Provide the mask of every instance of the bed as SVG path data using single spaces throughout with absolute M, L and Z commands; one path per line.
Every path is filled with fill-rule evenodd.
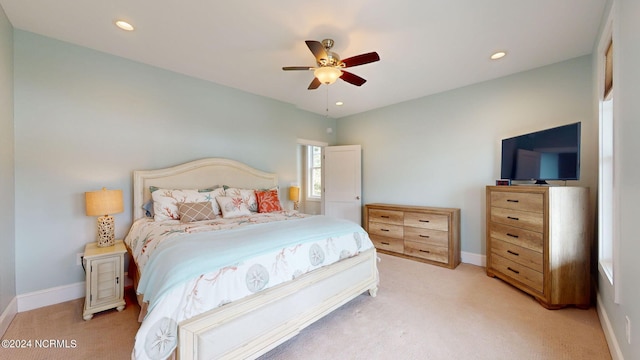
M 375 297 L 378 283 L 375 249 L 362 227 L 349 221 L 320 216 L 311 216 L 278 208 L 278 180 L 275 174 L 264 172 L 230 159 L 207 158 L 164 169 L 133 171 L 133 224 L 125 240 L 131 258 L 129 276 L 133 278 L 141 309 L 141 325 L 136 337 L 131 359 L 221 359 L 256 358 L 294 336 L 301 330 L 345 303 L 365 292 Z M 166 203 L 164 196 L 170 196 L 173 203 Z M 199 210 L 194 217 L 192 206 Z

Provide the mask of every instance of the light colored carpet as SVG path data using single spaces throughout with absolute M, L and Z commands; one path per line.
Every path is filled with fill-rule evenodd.
M 487 277 L 483 268 L 464 264 L 452 270 L 381 254 L 379 266 L 381 280 L 377 298 L 362 295 L 304 330 L 297 336 L 263 356 L 261 360 L 276 359 L 506 359 L 611 359 L 595 309 L 583 310 L 572 308 L 552 311 L 544 309 L 531 297 L 499 280 Z M 18 314 L 2 339 L 76 339 L 77 347 L 73 349 L 30 349 L 12 350 L 0 349 L 0 359 L 128 359 L 138 325 L 136 319 L 138 307 L 129 303 L 122 313 L 111 311 L 98 314 L 89 322 L 82 321 L 82 300 L 78 300 Z

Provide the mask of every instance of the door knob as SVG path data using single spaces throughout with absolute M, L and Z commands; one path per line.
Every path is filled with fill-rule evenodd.
M 360 200 L 360 196 L 356 196 L 356 200 Z

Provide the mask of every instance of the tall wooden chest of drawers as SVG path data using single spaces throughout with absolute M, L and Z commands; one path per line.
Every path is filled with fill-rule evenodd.
M 454 269 L 460 262 L 460 209 L 394 205 L 386 204 L 367 204 L 365 212 L 365 227 L 376 248 L 381 252 L 404 257 Z
M 486 191 L 486 238 L 487 276 L 497 277 L 532 295 L 546 308 L 553 309 L 571 305 L 587 308 L 590 304 L 590 235 L 588 217 L 589 209 L 588 188 L 581 187 L 517 186 L 487 186 Z

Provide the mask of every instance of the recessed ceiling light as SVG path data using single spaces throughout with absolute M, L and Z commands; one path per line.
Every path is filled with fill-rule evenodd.
M 133 31 L 134 29 L 133 25 L 123 20 L 117 20 L 116 22 L 115 20 L 115 25 L 121 29 L 127 31 Z
M 491 55 L 490 58 L 492 60 L 497 60 L 505 56 L 506 56 L 506 52 L 502 51 L 500 51 Z
M 335 105 L 340 106 L 344 105 L 345 104 L 341 101 L 337 101 L 335 104 Z

